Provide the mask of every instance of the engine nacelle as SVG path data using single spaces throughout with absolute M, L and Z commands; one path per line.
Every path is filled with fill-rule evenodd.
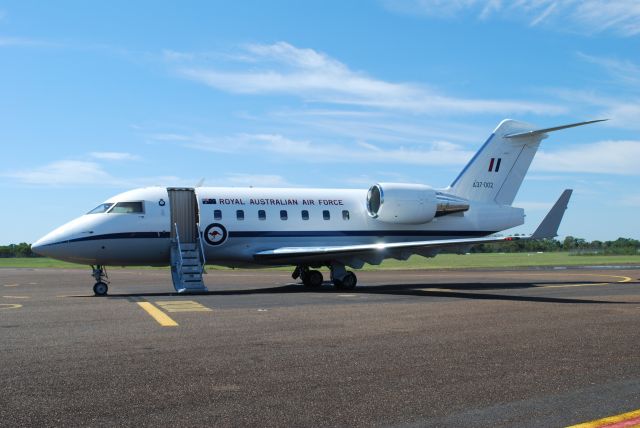
M 366 203 L 368 214 L 372 217 L 384 222 L 399 224 L 421 224 L 430 222 L 436 217 L 466 211 L 470 208 L 467 200 L 440 192 L 426 185 L 397 183 L 379 183 L 369 189 Z
M 403 224 L 420 224 L 430 222 L 436 215 L 437 208 L 436 191 L 429 186 L 416 184 L 384 183 L 372 186 L 369 190 L 367 196 L 367 210 L 370 216 L 384 222 Z

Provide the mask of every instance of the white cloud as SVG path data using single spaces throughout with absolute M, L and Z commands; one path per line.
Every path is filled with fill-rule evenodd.
M 640 66 L 632 61 L 613 58 L 594 56 L 579 52 L 578 57 L 586 61 L 600 66 L 605 69 L 608 73 L 619 81 L 619 82 L 640 88 Z
M 0 36 L 0 47 L 25 46 L 33 47 L 40 46 L 55 46 L 55 44 L 35 39 L 26 38 L 20 37 L 12 37 Z
M 473 155 L 473 151 L 469 151 L 456 144 L 440 141 L 434 143 L 408 147 L 401 146 L 390 149 L 378 146 L 362 141 L 351 147 L 344 145 L 329 143 L 320 143 L 307 140 L 296 140 L 288 138 L 280 134 L 242 134 L 231 137 L 213 138 L 198 134 L 192 136 L 180 135 L 176 142 L 193 149 L 222 153 L 260 153 L 277 155 L 279 159 L 287 157 L 300 161 L 315 163 L 339 163 L 346 162 L 350 163 L 359 162 L 412 164 L 441 166 L 445 165 L 462 165 Z M 163 141 L 168 141 L 165 134 L 159 134 Z
M 547 18 L 556 10 L 557 4 L 556 2 L 552 3 L 536 17 L 530 22 L 530 26 L 535 26 L 539 24 L 545 20 Z
M 38 167 L 2 172 L 0 175 L 24 184 L 48 187 L 82 187 L 86 186 L 103 187 L 118 187 L 129 188 L 156 185 L 169 185 L 173 186 L 188 185 L 194 185 L 191 181 L 172 176 L 138 177 L 116 177 L 107 172 L 99 163 L 91 161 L 67 160 L 60 160 Z
M 98 183 L 113 182 L 113 177 L 105 171 L 102 168 L 98 163 L 85 161 L 69 160 L 61 160 L 53 162 L 41 167 L 19 171 L 6 172 L 4 175 L 26 184 L 55 186 L 66 185 L 90 185 Z
M 90 156 L 96 159 L 102 160 L 117 161 L 121 161 L 138 160 L 139 156 L 130 153 L 124 152 L 90 152 Z
M 638 168 L 638 159 L 640 159 L 640 141 L 603 141 L 551 152 L 541 150 L 535 157 L 531 167 L 535 171 L 598 173 L 620 175 L 640 175 L 640 168 Z
M 246 70 L 247 61 L 240 62 L 246 69 L 235 70 L 223 70 L 219 67 L 189 66 L 178 67 L 177 72 L 184 77 L 223 91 L 242 94 L 279 94 L 299 97 L 308 102 L 316 102 L 433 114 L 450 113 L 489 113 L 518 114 L 531 113 L 548 115 L 564 113 L 567 109 L 558 105 L 517 100 L 472 99 L 447 96 L 417 84 L 387 82 L 350 69 L 339 61 L 315 50 L 298 48 L 285 42 L 280 42 L 270 45 L 253 44 L 245 47 L 245 57 L 251 57 L 250 67 Z M 180 56 L 173 53 L 173 59 Z
M 224 181 L 230 185 L 235 186 L 264 187 L 280 187 L 291 186 L 281 175 L 269 175 L 232 173 L 226 175 L 226 179 Z
M 382 2 L 386 8 L 394 12 L 445 18 L 450 18 L 462 15 L 472 15 L 484 20 L 494 16 L 500 18 L 528 21 L 530 26 L 545 25 L 564 30 L 569 29 L 587 34 L 610 32 L 624 37 L 640 35 L 640 2 L 633 0 L 523 0 L 508 2 L 492 0 L 386 0 Z
M 625 197 L 621 200 L 621 204 L 625 206 L 634 207 L 640 207 L 640 194 L 633 194 L 635 195 L 630 195 Z
M 626 94 L 626 98 L 615 97 L 608 95 L 601 95 L 592 91 L 559 89 L 554 89 L 549 92 L 560 98 L 584 107 L 588 107 L 589 115 L 595 118 L 606 118 L 611 119 L 601 125 L 605 126 L 636 130 L 640 129 L 640 120 L 638 120 L 640 113 L 640 98 Z M 599 109 L 598 113 L 593 113 L 595 107 Z

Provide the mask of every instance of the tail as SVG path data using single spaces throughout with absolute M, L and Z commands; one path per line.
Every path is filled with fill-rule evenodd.
M 536 129 L 533 125 L 505 118 L 499 125 L 450 186 L 447 192 L 470 200 L 508 205 L 512 204 L 539 146 L 541 141 L 546 138 L 548 132 L 604 121 L 605 119 L 576 123 L 543 129 Z

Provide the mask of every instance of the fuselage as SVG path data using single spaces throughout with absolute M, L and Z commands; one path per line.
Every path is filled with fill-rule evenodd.
M 425 224 L 397 224 L 381 221 L 369 215 L 366 204 L 367 190 L 357 189 L 246 188 L 199 187 L 194 189 L 197 200 L 197 213 L 204 252 L 209 263 L 230 266 L 263 266 L 255 262 L 254 255 L 258 252 L 282 247 L 305 246 L 350 245 L 479 237 L 524 224 L 524 213 L 522 209 L 504 205 L 471 202 L 468 211 L 438 217 Z M 166 187 L 149 187 L 128 191 L 108 199 L 103 206 L 56 229 L 33 244 L 34 251 L 58 259 L 85 264 L 108 265 L 169 265 L 172 226 L 170 198 Z

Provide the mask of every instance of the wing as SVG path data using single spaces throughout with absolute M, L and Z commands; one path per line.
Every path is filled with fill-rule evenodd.
M 474 245 L 486 243 L 497 243 L 525 239 L 543 239 L 557 237 L 557 231 L 567 206 L 572 190 L 567 189 L 561 195 L 534 233 L 529 237 L 517 237 L 513 236 L 501 237 L 493 236 L 478 238 L 420 241 L 334 246 L 299 247 L 283 247 L 259 252 L 254 255 L 255 260 L 262 263 L 302 264 L 307 263 L 320 263 L 332 260 L 341 260 L 350 265 L 360 265 L 366 262 L 378 264 L 385 258 L 407 258 L 412 254 L 434 255 L 444 249 L 467 249 Z

